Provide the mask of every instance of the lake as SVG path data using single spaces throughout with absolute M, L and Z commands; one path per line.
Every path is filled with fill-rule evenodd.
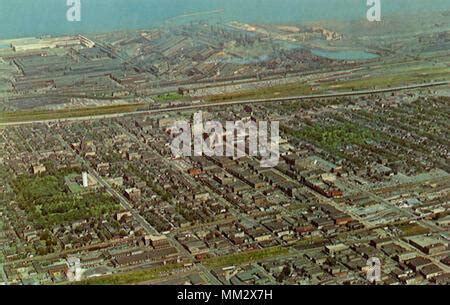
M 331 59 L 340 60 L 367 60 L 374 59 L 380 57 L 376 54 L 370 53 L 368 52 L 355 50 L 337 51 L 332 51 L 320 49 L 312 49 L 311 52 L 316 55 L 319 56 Z
M 58 35 L 82 33 L 94 33 L 128 29 L 140 29 L 156 27 L 173 18 L 184 15 L 176 20 L 207 19 L 218 22 L 226 22 L 234 20 L 252 23 L 282 23 L 324 20 L 352 20 L 365 18 L 367 9 L 366 0 L 81 0 L 82 7 L 81 22 L 67 22 L 66 17 L 67 6 L 65 0 L 0 0 L 0 39 L 48 35 Z M 441 11 L 450 9 L 449 0 L 382 0 L 382 11 L 385 16 L 393 14 L 417 14 L 421 12 Z M 211 11 L 221 11 L 215 13 Z

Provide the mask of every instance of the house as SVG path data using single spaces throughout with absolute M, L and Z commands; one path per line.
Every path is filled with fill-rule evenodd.
M 46 172 L 46 167 L 44 165 L 40 164 L 38 165 L 36 165 L 32 166 L 32 173 L 36 175 L 39 174 Z
M 141 190 L 136 188 L 125 189 L 125 197 L 130 200 L 134 202 L 139 201 L 141 197 Z

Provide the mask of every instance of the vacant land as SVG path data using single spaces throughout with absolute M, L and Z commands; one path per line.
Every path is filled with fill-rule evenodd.
M 206 98 L 206 101 L 215 102 L 241 100 L 259 99 L 272 98 L 283 97 L 313 94 L 311 87 L 303 83 L 294 83 L 292 84 L 280 85 L 257 89 L 225 94 L 215 95 Z
M 71 109 L 48 111 L 30 111 L 8 112 L 0 114 L 0 123 L 8 123 L 33 121 L 44 120 L 50 120 L 71 118 L 95 116 L 106 115 L 139 111 L 147 109 L 144 103 L 138 103 L 140 104 L 118 105 L 101 107 L 78 109 Z
M 141 270 L 132 272 L 117 274 L 109 275 L 97 278 L 93 278 L 85 280 L 81 282 L 75 283 L 78 285 L 123 285 L 133 283 L 140 283 L 157 279 L 168 273 L 176 270 L 182 268 L 182 264 L 170 264 L 165 266 L 153 267 L 150 269 Z
M 401 235 L 404 236 L 410 236 L 421 235 L 425 234 L 430 233 L 430 229 L 424 227 L 418 224 L 413 224 L 407 224 L 397 227 L 403 234 Z

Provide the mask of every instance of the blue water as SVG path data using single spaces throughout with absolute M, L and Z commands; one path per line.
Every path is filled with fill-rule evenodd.
M 371 53 L 363 51 L 356 51 L 352 50 L 346 51 L 331 51 L 319 49 L 311 49 L 312 53 L 319 56 L 331 59 L 340 60 L 368 60 L 377 58 L 380 57 L 376 54 Z
M 223 9 L 223 13 L 210 15 L 196 16 L 196 19 L 214 18 L 217 22 L 223 22 L 235 20 L 244 22 L 275 23 L 299 22 L 330 19 L 345 20 L 352 20 L 365 18 L 367 9 L 365 0 L 81 0 L 82 8 L 81 22 L 67 22 L 66 17 L 67 6 L 65 0 L 0 0 L 0 39 L 46 35 L 55 35 L 98 32 L 103 32 L 126 29 L 141 29 L 159 26 L 169 19 L 181 15 Z M 417 14 L 423 12 L 450 10 L 450 0 L 382 0 L 382 15 L 401 14 Z

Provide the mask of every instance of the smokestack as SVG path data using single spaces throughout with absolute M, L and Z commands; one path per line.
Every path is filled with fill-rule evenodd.
M 83 172 L 82 175 L 82 179 L 83 187 L 86 188 L 89 186 L 88 180 L 88 176 L 87 172 Z

